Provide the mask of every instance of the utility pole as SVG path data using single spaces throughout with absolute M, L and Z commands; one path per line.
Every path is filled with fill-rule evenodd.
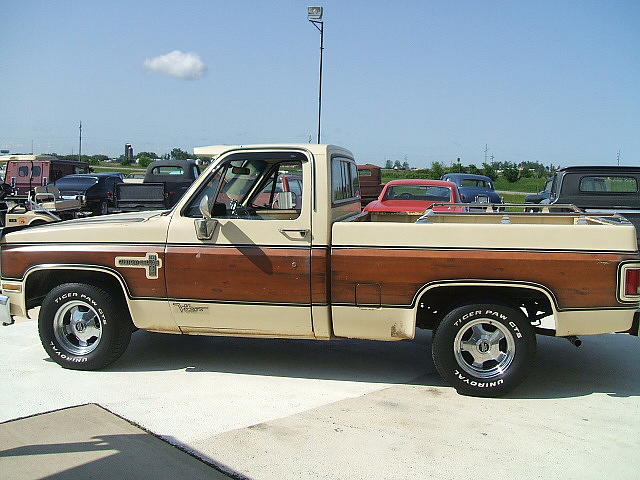
M 81 157 L 82 139 L 82 123 L 80 120 L 79 127 L 79 146 L 78 161 L 81 161 Z
M 32 138 L 31 143 L 31 153 L 33 156 L 34 148 L 34 142 Z
M 485 144 L 484 153 L 484 163 L 487 163 L 488 153 L 488 144 Z
M 620 148 L 619 150 L 618 148 L 617 155 L 617 165 L 620 166 L 621 152 Z

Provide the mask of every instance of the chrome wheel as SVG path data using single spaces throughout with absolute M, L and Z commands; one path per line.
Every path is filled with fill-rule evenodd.
M 54 316 L 53 323 L 53 329 L 54 335 L 59 344 L 63 348 L 69 353 L 75 355 L 85 355 L 93 351 L 99 344 L 102 334 L 102 328 L 99 317 L 94 308 L 87 303 L 82 301 L 72 301 L 66 303 L 57 310 Z
M 501 375 L 506 371 L 514 359 L 516 346 L 513 335 L 506 326 L 487 318 L 479 318 L 469 323 L 456 334 L 453 346 L 455 358 L 458 364 L 465 372 L 476 377 L 487 379 Z

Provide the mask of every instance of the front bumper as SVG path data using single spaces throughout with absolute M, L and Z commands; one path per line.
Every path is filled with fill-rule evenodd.
M 14 323 L 14 321 L 10 313 L 10 304 L 9 297 L 5 295 L 0 295 L 0 320 L 4 326 L 10 325 Z

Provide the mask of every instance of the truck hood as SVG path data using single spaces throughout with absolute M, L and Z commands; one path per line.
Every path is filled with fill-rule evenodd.
M 162 211 L 148 211 L 144 212 L 135 212 L 84 218 L 35 226 L 12 232 L 6 234 L 2 240 L 3 243 L 118 243 L 122 242 L 131 243 L 151 243 L 166 242 L 167 230 L 171 216 Z

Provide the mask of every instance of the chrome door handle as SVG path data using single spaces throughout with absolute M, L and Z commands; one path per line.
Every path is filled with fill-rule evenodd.
M 305 237 L 309 231 L 310 230 L 304 229 L 279 229 L 279 232 L 286 236 L 297 233 L 298 234 L 302 237 Z

